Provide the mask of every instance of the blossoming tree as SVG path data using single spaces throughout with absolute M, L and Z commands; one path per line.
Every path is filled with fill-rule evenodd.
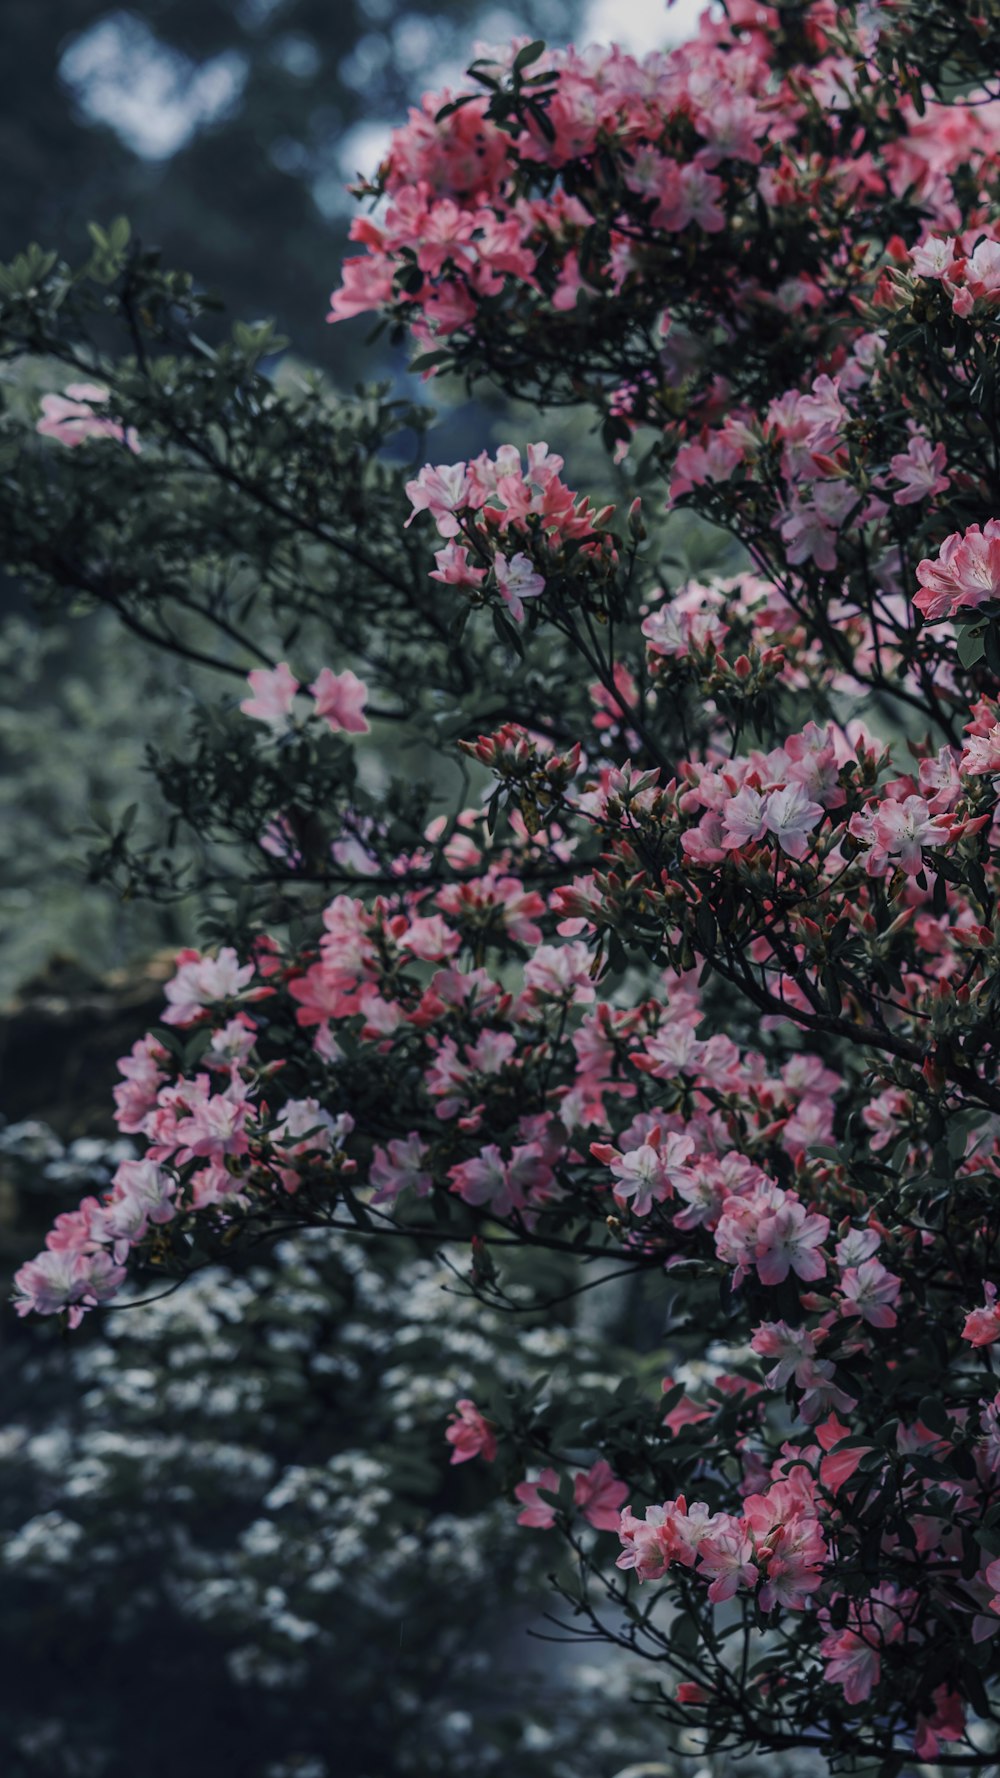
M 194 833 L 193 876 L 214 893 L 213 946 L 181 953 L 162 1022 L 122 1063 L 118 1124 L 142 1145 L 107 1193 L 61 1219 L 18 1281 L 18 1308 L 79 1318 L 123 1290 L 257 1232 L 297 1225 L 413 1232 L 448 1248 L 470 1292 L 515 1310 L 510 1251 L 532 1245 L 572 1256 L 583 1284 L 644 1274 L 670 1366 L 661 1392 L 583 1390 L 565 1375 L 454 1407 L 451 1461 L 491 1462 L 527 1535 L 567 1539 L 578 1563 L 563 1603 L 572 1627 L 647 1656 L 664 1722 L 701 1728 L 707 1748 L 819 1749 L 838 1769 L 873 1760 L 889 1776 L 915 1758 L 970 1772 L 996 1763 L 1000 1600 L 1000 1405 L 991 1353 L 999 1339 L 1000 1138 L 997 776 L 1000 772 L 1000 97 L 1000 7 L 765 5 L 733 0 L 688 45 L 638 61 L 616 50 L 484 50 L 461 89 L 424 98 L 370 184 L 331 319 L 368 313 L 417 346 L 416 370 L 492 382 L 523 405 L 596 414 L 616 501 L 578 491 L 562 457 L 533 435 L 459 462 L 394 467 L 390 435 L 420 422 L 379 395 L 333 406 L 315 381 L 269 382 L 258 365 L 276 346 L 266 328 L 205 345 L 200 297 L 114 227 L 80 275 L 34 249 L 1 275 L 5 342 L 70 370 L 3 497 L 6 552 L 39 588 L 111 604 L 133 631 L 249 680 L 249 691 L 196 715 L 188 752 L 151 762 L 177 818 L 172 836 L 111 827 L 92 865 L 131 892 L 178 892 L 177 832 Z M 684 508 L 738 540 L 741 567 L 726 579 L 677 580 L 668 540 Z M 368 728 L 453 760 L 451 779 L 379 776 Z M 127 358 L 107 352 L 108 321 L 125 327 Z

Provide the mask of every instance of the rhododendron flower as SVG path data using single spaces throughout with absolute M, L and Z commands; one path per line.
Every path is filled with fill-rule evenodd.
M 597 997 L 592 978 L 592 957 L 585 944 L 578 940 L 562 946 L 541 945 L 525 966 L 524 975 L 525 985 L 533 997 L 584 1004 L 592 1002 Z
M 904 1634 L 904 1611 L 908 1601 L 906 1594 L 900 1594 L 893 1585 L 874 1588 L 868 1597 L 850 1603 L 847 1628 L 827 1635 L 820 1645 L 820 1652 L 827 1664 L 824 1670 L 824 1680 L 841 1687 L 846 1702 L 851 1704 L 863 1703 L 869 1698 L 881 1675 L 881 1652 L 886 1646 L 900 1641 Z
M 445 1433 L 445 1438 L 452 1446 L 451 1465 L 460 1464 L 481 1455 L 486 1462 L 493 1462 L 497 1453 L 497 1443 L 495 1431 L 469 1398 L 457 1400 L 455 1409 L 449 1417 L 450 1422 Z
M 767 815 L 765 798 L 759 791 L 746 787 L 725 802 L 722 809 L 723 827 L 723 844 L 728 847 L 738 848 L 762 838 L 766 830 Z
M 629 1494 L 628 1484 L 616 1479 L 608 1463 L 601 1458 L 586 1472 L 578 1472 L 574 1478 L 574 1500 L 576 1506 L 595 1529 L 618 1532 L 620 1525 L 622 1507 Z
M 14 1307 L 21 1317 L 33 1312 L 46 1316 L 66 1311 L 69 1325 L 76 1328 L 86 1309 L 95 1307 L 115 1295 L 125 1278 L 125 1269 L 105 1251 L 87 1252 L 67 1248 L 60 1250 L 46 1250 L 20 1268 L 14 1278 Z
M 991 727 L 986 734 L 971 734 L 964 742 L 960 765 L 961 771 L 969 775 L 992 774 L 1000 773 L 1000 721 Z
M 250 718 L 266 723 L 276 736 L 285 733 L 291 728 L 291 715 L 296 695 L 300 688 L 287 662 L 283 662 L 273 669 L 252 669 L 248 675 L 248 681 L 254 695 L 240 703 L 240 710 Z
M 630 1205 L 634 1215 L 646 1216 L 654 1203 L 670 1196 L 685 1174 L 685 1164 L 694 1151 L 695 1145 L 693 1137 L 670 1132 L 664 1139 L 657 1128 L 650 1132 L 651 1140 L 622 1153 L 605 1144 L 591 1144 L 591 1153 L 609 1166 L 615 1179 L 614 1196 L 620 1206 Z
M 1000 1339 L 1000 1304 L 997 1299 L 998 1294 L 996 1286 L 988 1281 L 984 1286 L 984 1305 L 967 1313 L 961 1337 L 974 1346 L 980 1347 L 990 1345 Z
M 827 1637 L 821 1643 L 821 1652 L 827 1662 L 823 1675 L 826 1682 L 841 1686 L 846 1703 L 857 1704 L 867 1700 L 880 1676 L 881 1664 L 878 1650 L 863 1637 L 849 1629 Z
M 964 533 L 953 533 L 942 543 L 936 559 L 925 558 L 917 566 L 917 578 L 921 590 L 914 596 L 914 603 L 929 622 L 934 623 L 966 610 L 1000 599 L 1000 520 L 990 519 L 982 530 L 975 524 Z
M 826 1257 L 819 1251 L 829 1232 L 829 1218 L 808 1211 L 796 1197 L 765 1180 L 755 1186 L 746 1197 L 727 1197 L 715 1234 L 716 1251 L 721 1259 L 735 1268 L 735 1283 L 739 1284 L 754 1265 L 762 1283 L 769 1285 L 781 1283 L 793 1269 L 799 1278 L 809 1282 L 825 1275 Z
M 451 542 L 435 553 L 436 568 L 430 574 L 430 578 L 446 584 L 477 590 L 486 579 L 488 570 L 484 567 L 473 567 L 469 560 L 469 547 Z
M 774 1210 L 765 1213 L 758 1226 L 755 1250 L 756 1267 L 761 1281 L 766 1284 L 774 1284 L 783 1280 L 793 1269 L 802 1280 L 814 1280 L 826 1274 L 826 1260 L 819 1250 L 829 1233 L 829 1219 L 824 1216 L 808 1213 L 801 1203 L 787 1201 Z
M 981 240 L 969 258 L 964 269 L 965 286 L 974 300 L 981 300 L 994 304 L 1000 301 L 1000 242 L 992 240 Z
M 413 508 L 407 527 L 421 511 L 428 511 L 434 519 L 441 537 L 452 538 L 459 534 L 460 526 L 455 514 L 469 503 L 471 489 L 466 464 L 462 462 L 451 465 L 434 466 L 426 464 L 416 479 L 406 483 L 406 491 Z
M 921 500 L 928 500 L 949 488 L 950 478 L 945 472 L 946 454 L 944 445 L 939 443 L 932 447 L 928 439 L 916 432 L 910 439 L 906 452 L 894 454 L 890 459 L 891 477 L 903 484 L 893 495 L 894 505 L 909 505 Z M 878 484 L 889 486 L 888 482 Z
M 761 1608 L 768 1612 L 779 1605 L 790 1610 L 803 1610 L 814 1595 L 821 1580 L 828 1553 L 813 1499 L 803 1476 L 798 1475 L 794 1484 L 779 1482 L 765 1493 L 748 1495 L 744 1503 L 744 1520 L 752 1535 L 755 1559 L 765 1579 L 759 1594 Z
M 461 946 L 461 936 L 452 929 L 440 914 L 418 916 L 411 920 L 406 929 L 399 937 L 400 949 L 424 961 L 440 961 L 455 954 Z
M 932 1696 L 935 1711 L 930 1715 L 919 1714 L 917 1721 L 917 1732 L 914 1739 L 914 1754 L 921 1762 L 933 1762 L 939 1754 L 940 1744 L 963 1740 L 965 1733 L 965 1707 L 961 1696 L 947 1685 L 943 1684 L 934 1689 Z M 1000 280 L 998 280 L 998 294 L 1000 294 Z
M 326 720 L 331 730 L 360 734 L 369 732 L 369 725 L 363 713 L 368 694 L 366 685 L 349 669 L 337 676 L 330 668 L 323 668 L 308 689 L 314 698 L 316 715 Z
M 160 1225 L 172 1220 L 177 1214 L 176 1196 L 178 1183 L 153 1160 L 123 1160 L 114 1173 L 111 1192 L 93 1212 L 89 1220 L 90 1233 L 94 1239 L 110 1245 L 116 1266 L 124 1262 L 130 1249 L 142 1239 L 150 1223 Z
M 640 1581 L 660 1578 L 674 1560 L 686 1567 L 693 1567 L 697 1559 L 697 1537 L 688 1534 L 686 1503 L 682 1495 L 676 1501 L 647 1507 L 642 1520 L 627 1507 L 622 1513 L 618 1532 L 624 1551 L 615 1564 L 623 1570 L 633 1569 Z M 703 1535 L 707 1533 L 714 1521 L 707 1514 L 695 1528 Z
M 536 571 L 530 559 L 519 551 L 509 561 L 500 554 L 494 559 L 494 571 L 500 595 L 517 623 L 523 621 L 524 613 L 523 600 L 537 598 L 544 592 L 546 583 L 544 577 Z
M 922 847 L 942 845 L 949 839 L 950 828 L 934 818 L 926 800 L 914 794 L 901 800 L 890 797 L 852 816 L 848 824 L 848 832 L 868 845 L 864 866 L 871 876 L 883 876 L 894 858 L 907 875 L 914 876 L 923 868 Z
M 534 1142 L 515 1146 L 506 1160 L 496 1144 L 489 1144 L 476 1156 L 451 1168 L 448 1175 L 454 1191 L 467 1203 L 477 1207 L 486 1205 L 495 1216 L 507 1216 L 514 1210 L 524 1208 L 529 1197 L 534 1193 L 546 1194 L 553 1176 L 539 1143 Z
M 168 1006 L 163 1015 L 164 1024 L 187 1025 L 200 1016 L 204 1009 L 221 1001 L 238 997 L 249 985 L 255 973 L 254 964 L 240 964 L 237 952 L 231 947 L 223 947 L 215 958 L 204 956 L 196 950 L 186 949 L 177 954 L 177 973 L 164 987 Z
M 42 417 L 35 428 L 40 435 L 51 437 L 71 448 L 80 445 L 93 438 L 110 438 L 126 444 L 131 451 L 138 454 L 142 448 L 134 428 L 126 429 L 111 416 L 95 413 L 94 408 L 105 406 L 110 399 L 110 390 L 101 384 L 75 383 L 67 386 L 65 394 L 45 394 L 41 400 Z
M 955 241 L 952 237 L 942 238 L 930 236 L 910 249 L 910 262 L 917 276 L 934 279 L 946 279 L 955 264 Z
M 354 1118 L 347 1112 L 335 1117 L 312 1096 L 302 1099 L 290 1099 L 286 1101 L 278 1118 L 271 1131 L 271 1140 L 290 1154 L 302 1155 L 311 1152 L 327 1154 L 354 1129 Z
M 881 1244 L 881 1236 L 877 1230 L 872 1228 L 861 1229 L 851 1228 L 836 1245 L 834 1251 L 837 1262 L 842 1268 L 859 1267 L 863 1262 L 872 1258 Z
M 177 1158 L 181 1163 L 195 1156 L 204 1156 L 219 1160 L 226 1156 L 239 1156 L 245 1154 L 250 1146 L 245 1124 L 254 1109 L 238 1090 L 228 1089 L 225 1093 L 213 1094 L 200 1088 L 200 1082 L 195 1084 L 200 1090 L 192 1094 L 186 1109 L 188 1114 L 176 1119 L 175 1134 L 178 1143 Z
M 710 1702 L 712 1694 L 703 1686 L 697 1682 L 683 1681 L 676 1686 L 674 1695 L 677 1701 L 684 1704 L 703 1705 Z
M 341 265 L 342 285 L 333 293 L 327 319 L 332 322 L 352 318 L 382 306 L 390 301 L 393 295 L 394 275 L 390 264 L 368 256 L 346 258 Z
M 659 606 L 642 622 L 641 631 L 647 641 L 651 657 L 681 658 L 696 650 L 704 653 L 710 646 L 718 650 L 730 628 L 710 609 L 694 608 L 683 593 Z M 692 587 L 691 592 L 701 593 L 702 589 Z
M 166 1077 L 161 1065 L 167 1059 L 167 1051 L 155 1037 L 148 1036 L 136 1041 L 128 1057 L 120 1058 L 117 1065 L 123 1080 L 113 1090 L 116 1124 L 124 1134 L 136 1134 L 143 1129 L 147 1117 L 155 1106 L 158 1089 Z
M 854 1312 L 871 1326 L 888 1329 L 896 1325 L 897 1317 L 893 1307 L 899 1295 L 901 1280 L 883 1267 L 876 1258 L 868 1258 L 856 1267 L 850 1267 L 843 1272 L 840 1282 L 840 1290 L 843 1300 L 843 1313 Z
M 820 1461 L 819 1474 L 822 1485 L 835 1493 L 848 1482 L 857 1470 L 861 1460 L 874 1447 L 854 1444 L 844 1451 L 836 1447 L 851 1436 L 849 1427 L 838 1420 L 835 1414 L 831 1414 L 826 1420 L 816 1425 L 814 1429 L 818 1443 L 825 1454 Z
M 560 1480 L 558 1473 L 549 1466 L 541 1470 L 533 1480 L 527 1478 L 514 1487 L 515 1498 L 524 1504 L 517 1516 L 517 1523 L 530 1528 L 547 1530 L 552 1528 L 556 1521 L 556 1503 L 541 1498 L 540 1489 L 549 1494 L 559 1494 Z
M 810 1377 L 818 1345 L 817 1333 L 805 1327 L 790 1327 L 782 1321 L 772 1323 L 762 1323 L 754 1331 L 751 1343 L 752 1348 L 760 1357 L 774 1358 L 778 1361 L 764 1377 L 770 1389 L 782 1389 L 792 1377 L 802 1387 Z
M 812 830 L 823 817 L 824 811 L 821 805 L 811 801 L 801 784 L 795 784 L 769 792 L 764 802 L 763 819 L 766 830 L 774 835 L 782 851 L 794 858 L 802 858 L 807 851 Z
M 703 1539 L 699 1546 L 699 1572 L 712 1577 L 707 1596 L 715 1604 L 731 1599 L 740 1587 L 754 1589 L 759 1576 L 759 1570 L 753 1561 L 754 1545 L 742 1520 L 726 1519 L 725 1515 L 718 1515 L 725 1521 Z

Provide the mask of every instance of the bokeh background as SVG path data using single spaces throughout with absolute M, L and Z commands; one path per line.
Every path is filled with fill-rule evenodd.
M 149 0 L 119 8 L 93 0 L 5 0 L 0 9 L 0 64 L 8 73 L 0 116 L 0 260 L 35 239 L 79 261 L 90 249 L 86 223 L 125 213 L 142 243 L 160 247 L 166 263 L 189 270 L 244 320 L 273 315 L 298 355 L 345 389 L 386 376 L 412 396 L 427 395 L 382 341 L 367 349 L 368 319 L 331 327 L 324 321 L 354 206 L 346 186 L 362 171 L 374 171 L 393 125 L 421 95 L 459 77 L 477 42 L 498 43 L 524 33 L 554 42 L 615 41 L 641 52 L 691 31 L 698 0 L 527 0 L 509 6 L 442 0 Z M 82 889 L 74 836 L 91 803 L 126 803 L 142 788 L 136 711 L 148 739 L 175 720 L 179 688 L 167 662 L 152 662 L 97 618 L 65 628 L 41 626 L 10 581 L 0 581 L 0 666 L 8 696 L 0 704 L 0 1002 L 44 974 L 103 973 L 187 937 L 180 921 L 154 923 L 143 910 L 125 911 Z M 446 421 L 439 460 L 452 460 L 463 441 L 482 449 L 486 427 L 482 412 L 466 405 Z
M 518 1530 L 472 1475 L 447 1469 L 441 1435 L 449 1405 L 497 1367 L 511 1378 L 541 1364 L 570 1363 L 599 1389 L 627 1363 L 656 1376 L 656 1321 L 630 1300 L 549 1325 L 485 1326 L 481 1309 L 441 1295 L 447 1278 L 432 1254 L 355 1248 L 318 1235 L 206 1274 L 148 1312 L 111 1316 L 76 1337 L 0 1316 L 0 1766 L 6 1778 L 385 1778 L 402 1775 L 612 1778 L 637 1759 L 671 1773 L 656 1727 L 629 1702 L 638 1682 L 627 1663 L 540 1639 L 545 1575 L 555 1559 L 543 1536 Z M 376 165 L 393 125 L 422 94 L 455 80 L 479 43 L 528 34 L 556 42 L 616 40 L 640 52 L 687 34 L 699 6 L 650 0 L 522 0 L 514 7 L 441 0 L 145 0 L 121 9 L 93 0 L 5 0 L 0 9 L 0 64 L 8 74 L 0 120 L 0 260 L 35 239 L 72 259 L 87 253 L 87 223 L 126 213 L 136 234 L 250 320 L 273 315 L 298 356 L 347 392 L 361 376 L 424 396 L 383 343 L 366 349 L 367 324 L 324 324 L 353 208 L 344 186 Z M 5 1279 L 61 1206 L 104 1185 L 122 1151 L 108 1116 L 114 1060 L 157 1015 L 170 949 L 193 937 L 195 910 L 127 908 L 82 881 L 80 832 L 94 810 L 148 797 L 143 745 L 169 735 L 197 687 L 176 663 L 147 654 L 100 613 L 39 612 L 0 566 L 0 1254 Z M 491 403 L 460 401 L 441 424 L 439 461 L 526 425 Z M 30 400 L 23 366 L 1 366 L 5 396 Z

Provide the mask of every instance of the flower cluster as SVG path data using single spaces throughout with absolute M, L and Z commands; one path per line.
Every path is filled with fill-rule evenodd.
M 528 446 L 526 469 L 515 446 L 502 446 L 494 459 L 484 453 L 471 463 L 426 467 L 405 487 L 413 508 L 411 518 L 426 510 L 446 543 L 436 554 L 431 578 L 481 598 L 489 591 L 496 593 L 517 624 L 524 620 L 524 601 L 537 599 L 546 589 L 546 575 L 538 567 L 561 566 L 567 544 L 591 558 L 603 556 L 606 546 L 598 534 L 614 510 L 610 506 L 595 512 L 586 496 L 576 497 L 559 478 L 564 461 L 543 442 Z

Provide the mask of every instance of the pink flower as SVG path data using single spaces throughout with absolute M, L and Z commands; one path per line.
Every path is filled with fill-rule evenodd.
M 762 1609 L 768 1611 L 779 1605 L 791 1610 L 803 1610 L 816 1591 L 828 1553 L 810 1489 L 801 1470 L 794 1483 L 779 1481 L 764 1494 L 749 1495 L 744 1504 L 745 1519 L 753 1536 L 756 1559 L 765 1579 L 759 1596 Z
M 168 1005 L 163 1015 L 163 1023 L 181 1025 L 190 1024 L 207 1006 L 239 996 L 247 987 L 254 975 L 253 963 L 241 965 L 233 947 L 223 947 L 215 958 L 204 956 L 194 949 L 185 949 L 177 954 L 177 973 L 165 986 L 165 995 Z
M 615 1178 L 614 1197 L 620 1207 L 630 1203 L 634 1214 L 643 1216 L 648 1214 L 654 1201 L 661 1201 L 670 1196 L 686 1173 L 685 1165 L 696 1145 L 692 1136 L 670 1132 L 663 1140 L 658 1127 L 650 1131 L 650 1139 L 623 1153 L 602 1144 L 592 1144 L 591 1151 L 596 1158 L 606 1162 Z
M 117 1167 L 113 1180 L 113 1190 L 91 1216 L 90 1225 L 92 1237 L 111 1247 L 116 1264 L 123 1264 L 130 1248 L 142 1240 L 150 1223 L 162 1226 L 178 1214 L 174 1200 L 177 1189 L 176 1181 L 153 1160 L 126 1160 Z
M 697 1537 L 690 1534 L 684 1497 L 680 1495 L 676 1501 L 648 1507 L 642 1520 L 628 1508 L 622 1511 L 618 1534 L 624 1550 L 615 1565 L 624 1570 L 633 1569 L 640 1581 L 660 1578 L 675 1560 L 683 1566 L 693 1567 L 697 1559 Z M 705 1533 L 713 1523 L 710 1519 L 699 1530 Z
M 732 1598 L 740 1587 L 754 1588 L 758 1579 L 758 1570 L 753 1561 L 754 1547 L 744 1521 L 720 1513 L 718 1526 L 699 1543 L 699 1573 L 713 1577 L 707 1593 L 713 1604 Z
M 413 508 L 407 527 L 420 511 L 427 510 L 434 519 L 441 537 L 450 538 L 458 535 L 460 528 L 455 513 L 469 504 L 471 490 L 466 463 L 439 466 L 425 465 L 416 479 L 406 483 L 406 491 Z
M 426 1196 L 433 1184 L 432 1175 L 422 1169 L 428 1151 L 427 1146 L 416 1132 L 411 1131 L 406 1137 L 390 1141 L 387 1148 L 376 1145 L 369 1173 L 369 1183 L 376 1188 L 372 1201 L 375 1204 L 393 1200 L 405 1189 L 411 1189 L 419 1196 Z
M 533 1481 L 526 1479 L 515 1486 L 514 1493 L 516 1498 L 523 1503 L 523 1510 L 517 1514 L 517 1523 L 532 1528 L 550 1530 L 555 1524 L 556 1508 L 553 1502 L 541 1499 L 539 1490 L 544 1490 L 548 1494 L 558 1494 L 560 1483 L 559 1475 L 552 1467 L 545 1467 Z
M 811 1281 L 822 1277 L 826 1270 L 826 1261 L 819 1249 L 829 1233 L 830 1224 L 828 1217 L 808 1213 L 801 1203 L 786 1198 L 785 1203 L 762 1216 L 757 1232 L 755 1255 L 757 1271 L 762 1282 L 769 1285 L 779 1283 L 793 1270 L 802 1280 Z
M 849 1268 L 843 1272 L 840 1287 L 843 1299 L 842 1312 L 858 1314 L 869 1325 L 880 1328 L 890 1328 L 896 1325 L 897 1317 L 893 1307 L 899 1295 L 902 1280 L 885 1269 L 876 1258 L 868 1258 L 855 1268 Z
M 931 498 L 947 489 L 950 484 L 949 477 L 945 472 L 946 454 L 944 445 L 939 443 L 932 448 L 929 440 L 921 434 L 913 433 L 905 453 L 894 454 L 890 460 L 890 469 L 893 477 L 904 485 L 893 495 L 894 505 L 907 505 Z M 886 485 L 880 480 L 877 485 Z
M 984 1306 L 973 1310 L 967 1313 L 961 1337 L 976 1347 L 983 1347 L 995 1343 L 1000 1337 L 1000 1304 L 997 1300 L 997 1287 L 988 1281 L 984 1286 Z
M 436 569 L 430 573 L 430 577 L 443 583 L 471 589 L 478 589 L 486 579 L 487 569 L 474 567 L 469 564 L 469 546 L 449 542 L 441 549 L 435 552 Z
M 544 592 L 546 583 L 544 577 L 536 571 L 530 559 L 521 551 L 508 560 L 499 554 L 495 559 L 494 570 L 498 588 L 515 621 L 520 623 L 524 616 L 523 600 L 537 598 Z
M 867 843 L 869 849 L 865 858 L 865 868 L 870 876 L 884 876 L 890 860 L 897 857 L 904 872 L 913 877 L 923 866 L 922 847 L 943 845 L 949 838 L 950 828 L 933 817 L 927 802 L 919 796 L 910 795 L 901 801 L 892 797 L 854 814 L 848 824 L 848 831 L 855 837 Z
M 878 1650 L 853 1630 L 846 1629 L 838 1634 L 827 1636 L 820 1645 L 821 1653 L 827 1662 L 823 1676 L 827 1683 L 841 1685 L 846 1702 L 853 1705 L 866 1701 L 880 1676 L 881 1666 Z
M 914 271 L 920 277 L 935 279 L 945 279 L 953 268 L 955 261 L 955 242 L 953 237 L 939 238 L 931 236 L 910 250 L 910 261 Z
M 802 858 L 807 850 L 811 831 L 822 818 L 824 811 L 821 805 L 810 800 L 802 784 L 796 783 L 770 792 L 764 802 L 763 817 L 766 830 L 774 835 L 782 851 L 797 859 Z
M 722 811 L 724 826 L 722 838 L 725 846 L 732 848 L 742 847 L 751 841 L 760 840 L 766 830 L 767 812 L 764 796 L 758 791 L 745 787 L 723 804 Z
M 986 734 L 971 734 L 964 743 L 959 770 L 968 775 L 991 774 L 1000 773 L 1000 722 L 992 726 Z
M 752 1348 L 760 1357 L 778 1360 L 765 1376 L 766 1385 L 773 1390 L 783 1389 L 792 1377 L 801 1387 L 809 1380 L 817 1350 L 817 1339 L 814 1332 L 804 1327 L 791 1328 L 782 1320 L 774 1323 L 762 1323 L 754 1331 L 751 1343 Z
M 978 244 L 966 264 L 965 273 L 966 287 L 975 299 L 996 303 L 1000 298 L 1000 242 L 985 239 Z
M 592 957 L 583 941 L 574 941 L 561 946 L 540 945 L 524 970 L 525 986 L 534 1001 L 551 1000 L 572 1002 L 578 1004 L 591 1003 L 596 997 L 591 975 Z
M 346 259 L 342 264 L 343 285 L 331 296 L 331 306 L 327 319 L 331 322 L 349 319 L 366 312 L 380 309 L 392 299 L 394 275 L 391 262 L 386 258 L 364 255 Z
M 726 219 L 719 203 L 724 191 L 722 180 L 695 162 L 679 167 L 674 162 L 664 161 L 662 169 L 662 182 L 660 188 L 660 202 L 654 217 L 656 225 L 671 232 L 683 230 L 693 221 L 707 233 L 715 233 L 725 229 Z
M 283 662 L 273 669 L 255 669 L 249 672 L 248 681 L 254 696 L 241 702 L 240 709 L 248 717 L 268 724 L 276 735 L 286 732 L 291 727 L 291 714 L 295 697 L 300 688 L 287 662 Z
M 517 1179 L 512 1176 L 511 1168 L 496 1144 L 489 1144 L 478 1155 L 449 1169 L 448 1177 L 452 1182 L 452 1190 L 467 1203 L 476 1207 L 488 1206 L 493 1214 L 502 1217 L 524 1205 L 524 1194 Z
M 574 1479 L 574 1499 L 577 1507 L 592 1526 L 599 1530 L 618 1531 L 620 1527 L 621 1509 L 629 1492 L 627 1484 L 616 1479 L 607 1462 L 603 1459 L 596 1461 L 589 1471 L 577 1473 Z
M 147 1117 L 155 1106 L 158 1089 L 166 1078 L 160 1064 L 166 1060 L 167 1051 L 155 1037 L 146 1036 L 135 1043 L 128 1057 L 118 1058 L 117 1069 L 124 1079 L 114 1088 L 115 1118 L 118 1128 L 127 1134 L 139 1133 L 143 1128 Z
M 954 533 L 942 543 L 936 560 L 926 558 L 917 565 L 917 578 L 921 588 L 912 601 L 929 622 L 933 623 L 952 616 L 962 609 L 974 609 L 1000 598 L 1000 520 L 990 519 L 982 531 L 978 525 L 971 526 L 964 534 Z
M 68 1247 L 56 1250 L 48 1249 L 21 1267 L 14 1277 L 15 1296 L 14 1307 L 21 1317 L 33 1312 L 48 1316 L 67 1310 L 70 1327 L 78 1326 L 85 1310 L 106 1301 L 116 1293 L 126 1275 L 123 1267 L 115 1263 L 107 1251 L 85 1252 Z
M 933 1713 L 929 1715 L 918 1714 L 913 1753 L 920 1762 L 932 1762 L 936 1760 L 942 1742 L 955 1742 L 963 1739 L 965 1732 L 965 1707 L 961 1696 L 942 1683 L 932 1692 Z
M 315 699 L 315 714 L 326 720 L 331 730 L 360 734 L 369 732 L 369 725 L 363 714 L 367 696 L 367 686 L 349 669 L 337 676 L 330 668 L 323 668 L 308 689 Z
M 453 1447 L 450 1463 L 455 1465 L 468 1461 L 480 1454 L 486 1462 L 493 1462 L 497 1453 L 497 1442 L 495 1432 L 491 1424 L 484 1418 L 471 1399 L 464 1398 L 456 1401 L 456 1409 L 450 1416 L 450 1423 L 445 1432 L 445 1438 Z
M 451 928 L 441 914 L 414 917 L 399 938 L 400 949 L 423 961 L 440 961 L 454 954 L 461 946 L 461 936 Z
M 103 407 L 111 398 L 107 387 L 97 384 L 76 383 L 68 385 L 64 395 L 50 394 L 43 396 L 41 404 L 43 417 L 35 428 L 40 435 L 52 437 L 71 449 L 91 439 L 103 437 L 125 442 L 130 450 L 138 454 L 141 448 L 136 431 L 130 427 L 127 432 L 119 422 L 109 416 L 96 414 L 93 407 Z
M 254 1109 L 243 1094 L 246 1090 L 238 1080 L 223 1093 L 212 1094 L 208 1089 L 208 1076 L 199 1076 L 196 1081 L 180 1083 L 176 1093 L 176 1109 L 180 1112 L 174 1133 L 178 1145 L 177 1158 L 180 1164 L 195 1156 L 203 1156 L 221 1161 L 225 1155 L 238 1156 L 245 1154 L 250 1146 L 245 1126 Z

